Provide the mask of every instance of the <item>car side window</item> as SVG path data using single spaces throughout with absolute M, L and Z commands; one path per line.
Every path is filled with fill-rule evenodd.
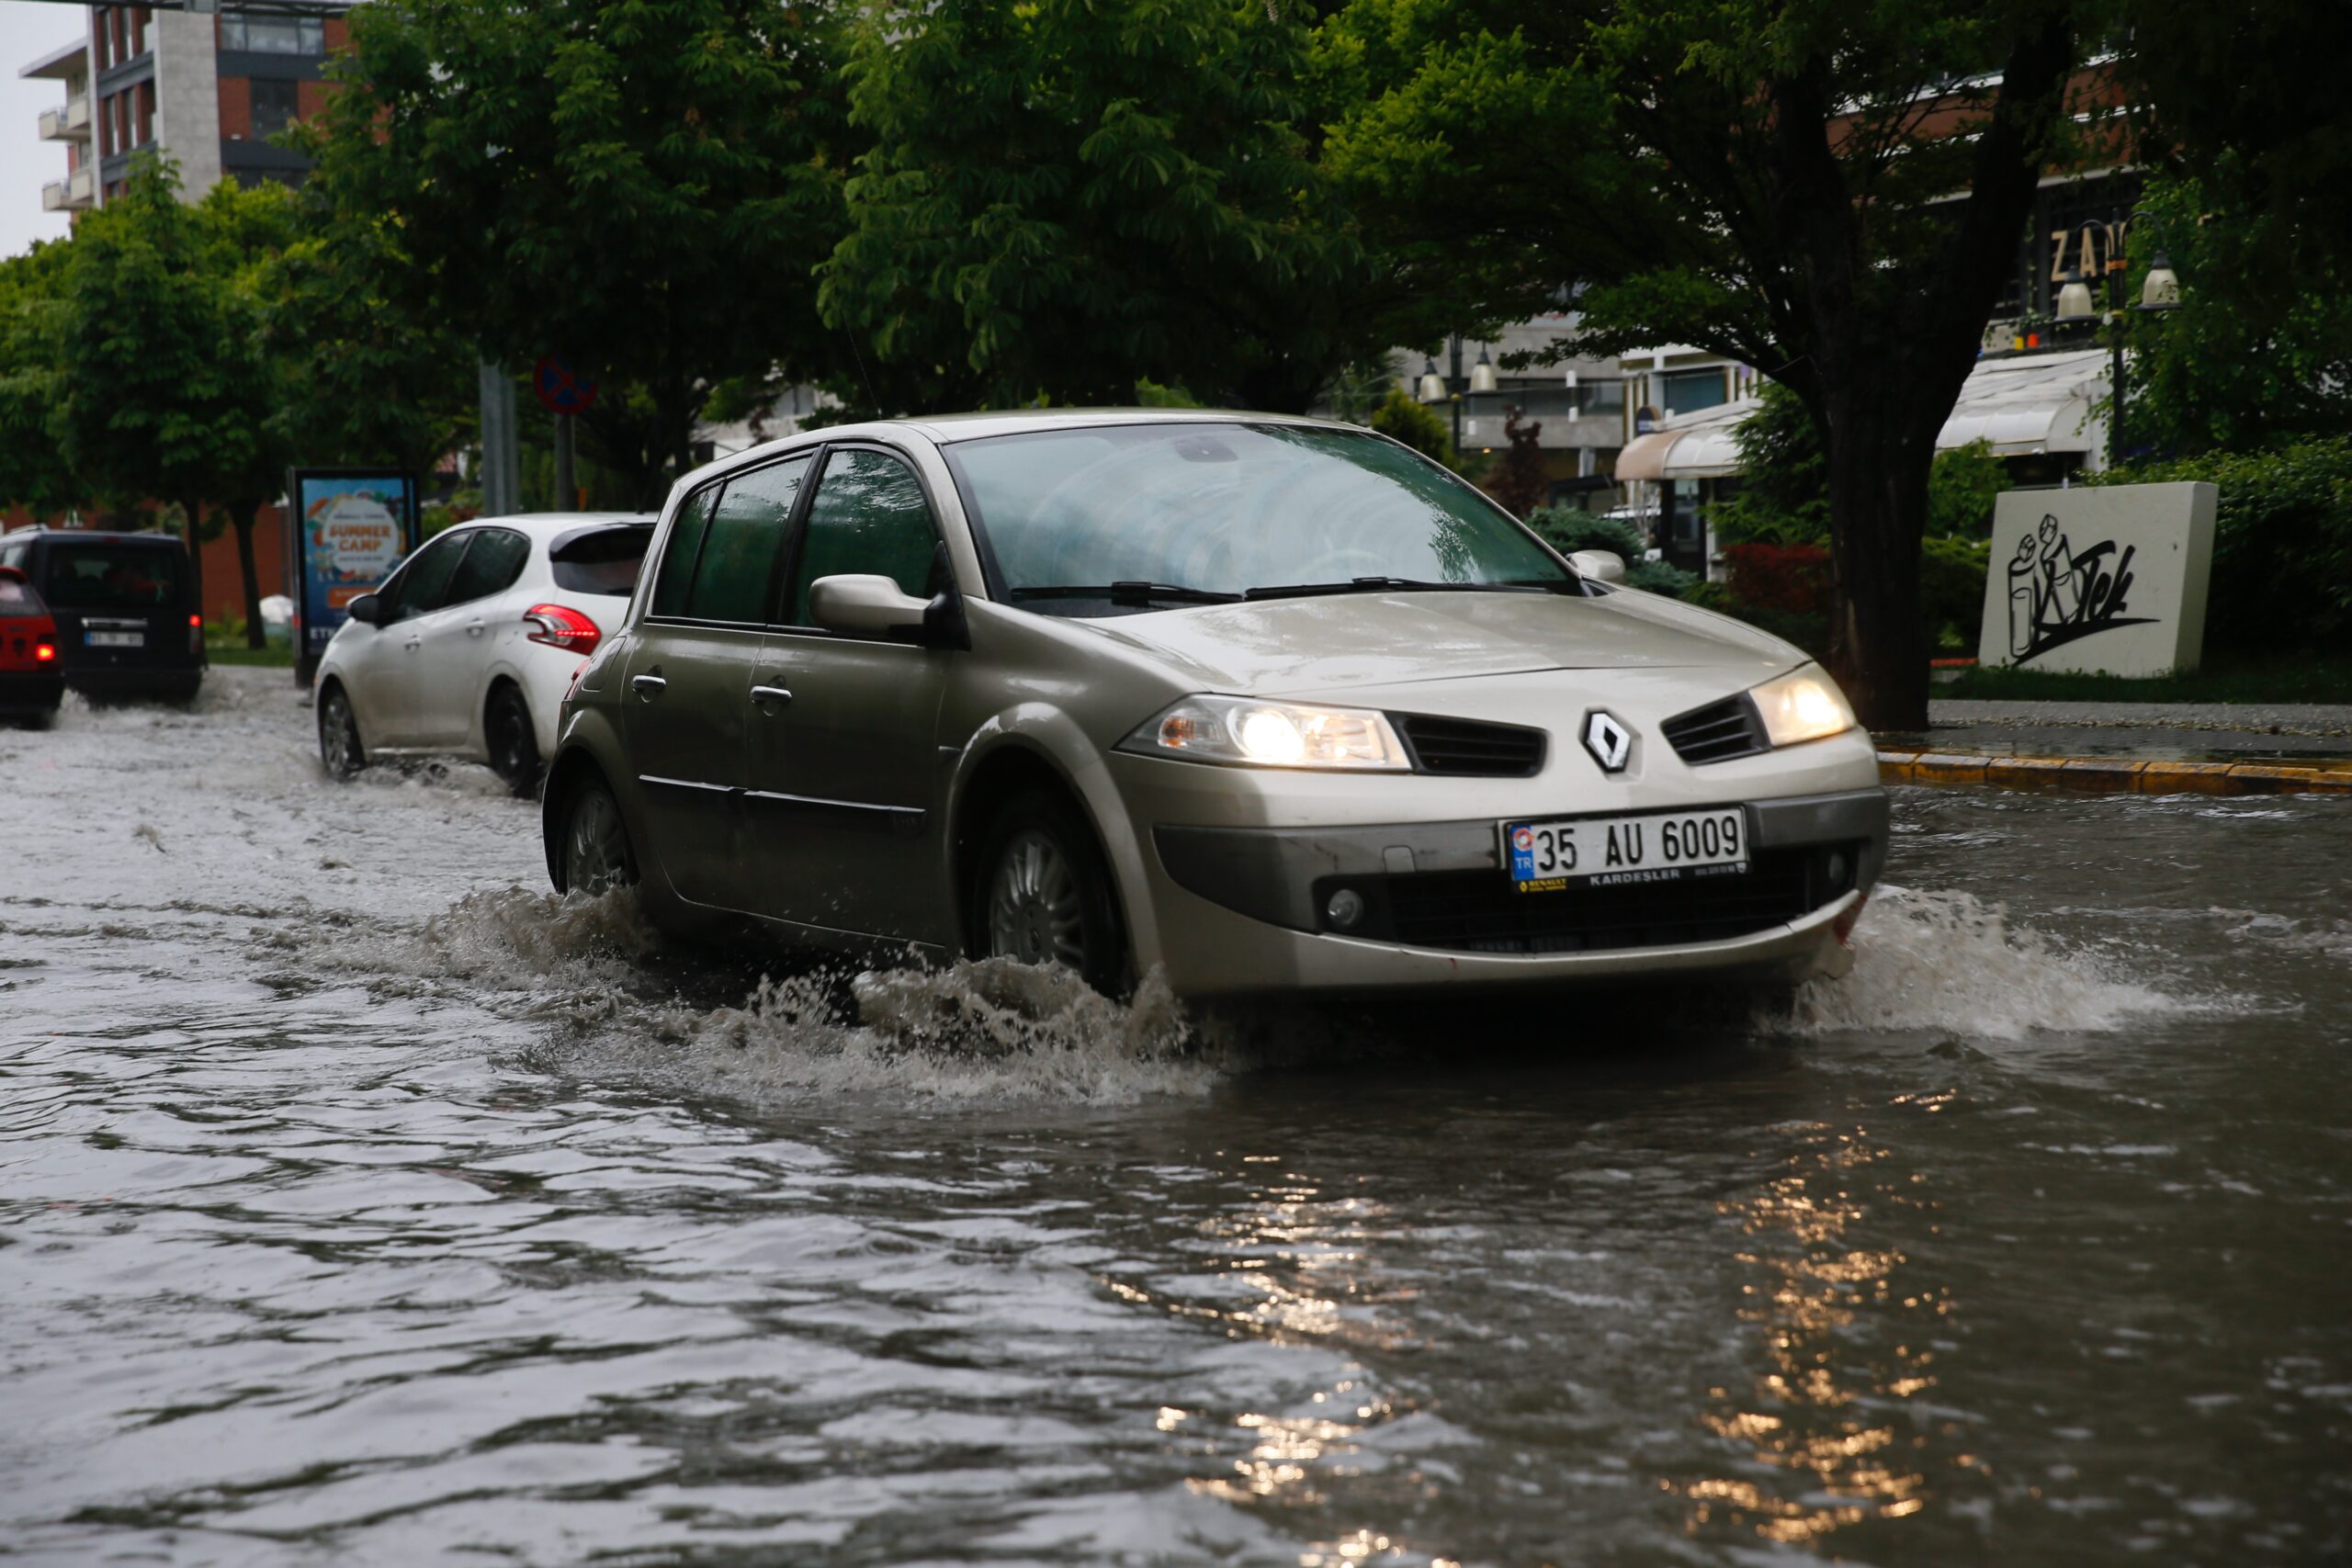
M 936 530 L 921 484 L 906 462 L 882 452 L 853 447 L 832 453 L 812 501 L 786 603 L 785 624 L 809 626 L 808 600 L 811 584 L 825 577 L 842 574 L 877 574 L 891 578 L 904 592 L 927 598 L 944 586 Z
M 530 553 L 528 537 L 507 528 L 479 530 L 443 593 L 439 608 L 464 604 L 503 591 L 518 578 Z
M 763 621 L 774 573 L 797 494 L 810 466 L 810 457 L 803 457 L 731 476 L 713 511 L 695 570 L 685 614 L 694 619 L 755 624 Z
M 671 528 L 658 571 L 650 613 L 658 616 L 681 616 L 685 614 L 695 565 L 713 505 L 720 487 L 713 485 L 695 491 L 682 503 Z
M 380 594 L 382 608 L 379 624 L 388 625 L 439 608 L 468 545 L 479 531 L 469 530 L 433 540 L 401 568 Z

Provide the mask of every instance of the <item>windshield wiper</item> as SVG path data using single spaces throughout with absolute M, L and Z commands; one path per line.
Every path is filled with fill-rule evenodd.
M 1137 581 L 1124 581 L 1096 585 L 1051 585 L 1015 587 L 1009 595 L 1012 602 L 1043 599 L 1102 599 L 1120 605 L 1148 605 L 1153 604 L 1227 604 L 1240 601 L 1244 594 Z
M 1388 576 L 1362 576 L 1348 581 L 1253 587 L 1246 591 L 1243 597 L 1251 600 L 1385 592 L 1396 590 L 1457 592 L 1510 591 L 1521 585 L 1497 582 L 1442 582 Z

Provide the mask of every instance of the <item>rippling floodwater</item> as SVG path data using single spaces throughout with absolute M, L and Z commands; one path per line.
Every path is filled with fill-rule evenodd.
M 763 987 L 752 961 L 664 952 L 622 900 L 565 907 L 546 897 L 535 814 L 469 767 L 327 784 L 283 672 L 216 671 L 199 712 L 70 711 L 51 733 L 0 730 L 10 829 L 0 856 L 0 1552 L 69 1562 L 712 1562 L 1760 1563 L 1818 1554 L 1876 1562 L 2340 1562 L 2352 1535 L 2352 802 L 2107 799 L 1917 792 L 1899 797 L 1893 883 L 1861 927 L 1856 972 L 1778 1022 L 1658 997 L 1479 1010 L 1269 1011 L 1191 1022 L 1150 997 L 1125 1013 L 1010 973 Z

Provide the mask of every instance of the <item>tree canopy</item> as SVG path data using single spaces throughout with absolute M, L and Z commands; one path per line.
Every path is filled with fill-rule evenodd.
M 606 458 L 638 467 L 642 502 L 658 499 L 666 473 L 685 465 L 694 422 L 716 386 L 731 378 L 827 375 L 842 346 L 818 322 L 812 273 L 842 233 L 841 185 L 849 149 L 837 70 L 838 6 L 760 0 L 559 0 L 521 7 L 489 0 L 379 0 L 352 12 L 350 52 L 330 69 L 337 85 L 308 141 L 318 160 L 309 188 L 333 213 L 374 233 L 351 257 L 381 261 L 370 286 L 401 309 L 447 324 L 490 360 L 520 368 L 554 353 L 606 384 L 612 399 L 583 418 L 603 434 Z
M 1306 9 L 1250 0 L 1161 0 L 1105 6 L 1083 0 L 942 0 L 875 9 L 857 30 L 848 65 L 854 121 L 873 139 L 847 187 L 850 230 L 822 270 L 826 318 L 871 343 L 876 399 L 908 407 L 1007 406 L 1036 400 L 1127 402 L 1140 378 L 1177 387 L 1207 402 L 1300 411 L 1346 367 L 1387 345 L 1403 279 L 1347 212 L 1320 163 L 1322 110 Z

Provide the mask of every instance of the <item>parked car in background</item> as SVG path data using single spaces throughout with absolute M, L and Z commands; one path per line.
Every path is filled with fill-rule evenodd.
M 196 695 L 208 666 L 201 611 L 186 544 L 170 534 L 33 528 L 0 536 L 0 565 L 22 571 L 54 619 L 58 654 L 66 685 L 94 700 L 150 697 L 186 701 Z
M 1623 561 L 1602 551 L 1565 558 L 1478 491 L 1399 444 L 1351 425 L 1192 411 L 1039 411 L 839 426 L 755 449 L 689 476 L 675 493 L 626 621 L 610 629 L 572 690 L 542 801 L 549 874 L 560 891 L 635 880 L 653 919 L 669 925 L 752 923 L 798 943 L 1057 963 L 1114 992 L 1157 966 L 1183 995 L 1544 985 L 1628 976 L 1787 980 L 1846 964 L 1846 937 L 1884 860 L 1889 816 L 1872 747 L 1835 683 L 1799 649 L 1739 622 L 1623 586 Z
M 330 774 L 347 777 L 376 757 L 439 755 L 487 762 L 521 795 L 537 788 L 543 758 L 554 752 L 557 710 L 582 662 L 621 621 L 653 530 L 652 517 L 620 513 L 564 513 L 479 519 L 444 531 L 407 558 L 376 592 L 357 598 L 322 655 L 314 683 L 322 756 Z
M 27 718 L 44 724 L 61 705 L 63 683 L 53 620 L 22 570 L 0 565 L 0 717 Z

